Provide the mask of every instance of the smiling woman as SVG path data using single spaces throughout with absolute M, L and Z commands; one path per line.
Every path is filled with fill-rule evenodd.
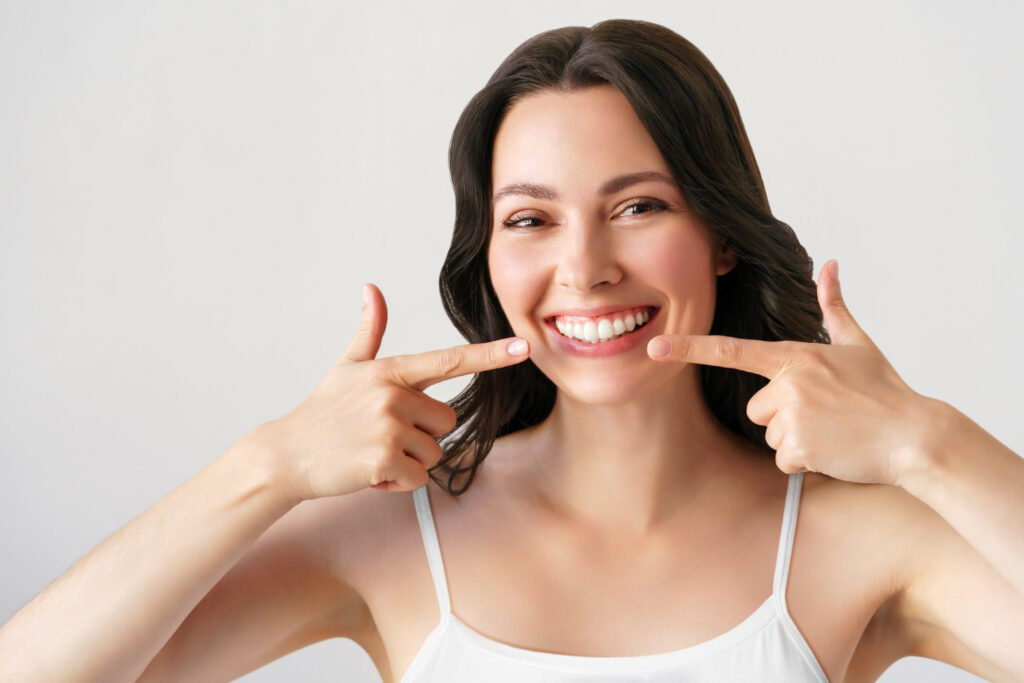
M 471 100 L 457 122 L 449 151 L 456 203 L 455 230 L 439 279 L 445 311 L 470 344 L 406 355 L 379 356 L 389 313 L 380 288 L 366 284 L 361 322 L 349 345 L 301 404 L 245 434 L 222 455 L 92 550 L 0 627 L 0 681 L 127 681 L 230 680 L 312 643 L 340 636 L 362 646 L 386 683 L 637 681 L 711 683 L 724 680 L 830 683 L 873 681 L 894 662 L 910 654 L 942 660 L 995 681 L 1024 681 L 1024 460 L 952 406 L 916 392 L 903 380 L 846 305 L 833 259 L 817 270 L 790 226 L 773 215 L 736 103 L 718 72 L 696 46 L 664 26 L 642 21 L 612 20 L 545 31 L 517 47 Z M 438 382 L 471 374 L 473 380 L 449 405 L 425 393 Z
M 685 279 L 671 286 L 690 295 L 663 312 L 665 331 L 719 334 L 752 339 L 829 343 L 817 301 L 812 262 L 791 228 L 772 215 L 757 165 L 731 92 L 713 65 L 694 45 L 666 27 L 645 21 L 609 20 L 587 27 L 568 27 L 538 34 L 515 49 L 466 107 L 455 128 L 450 149 L 450 165 L 456 196 L 456 219 L 451 246 L 441 272 L 440 285 L 446 313 L 466 339 L 476 342 L 517 334 L 537 342 L 543 328 L 518 317 L 526 301 L 502 301 L 502 284 L 517 282 L 526 288 L 539 282 L 528 269 L 548 268 L 567 249 L 619 249 L 632 268 L 650 275 L 649 262 Z M 557 371 L 540 344 L 528 362 L 477 376 L 452 403 L 463 428 L 445 437 L 443 459 L 430 473 L 453 496 L 467 490 L 496 438 L 541 423 L 555 406 Z M 733 369 L 701 366 L 699 388 L 717 421 L 753 444 L 764 447 L 765 428 L 746 417 L 746 402 L 767 383 L 765 378 Z M 572 296 L 547 295 L 532 316 L 554 315 L 553 306 L 599 305 L 613 299 L 620 307 L 664 301 L 670 290 L 648 303 L 628 298 L 655 294 L 629 282 L 587 292 L 590 282 L 574 282 Z M 694 293 L 694 239 L 724 253 L 726 261 L 711 274 L 703 272 L 700 297 Z M 604 355 L 604 349 L 576 347 L 580 355 Z M 665 374 L 652 364 L 646 372 Z

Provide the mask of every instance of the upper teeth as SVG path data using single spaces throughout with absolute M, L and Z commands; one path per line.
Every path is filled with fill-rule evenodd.
M 559 316 L 555 318 L 555 324 L 559 332 L 565 336 L 590 343 L 598 343 L 614 338 L 631 331 L 647 322 L 651 316 L 648 309 L 638 309 L 632 312 L 619 312 L 610 317 L 598 318 L 594 319 L 574 316 Z

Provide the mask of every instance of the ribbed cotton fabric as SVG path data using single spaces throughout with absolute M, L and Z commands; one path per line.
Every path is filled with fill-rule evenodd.
M 436 530 L 425 485 L 413 492 L 417 515 L 440 607 L 441 620 L 424 642 L 400 683 L 562 683 L 579 682 L 622 683 L 642 682 L 731 683 L 745 682 L 828 683 L 827 677 L 790 616 L 784 600 L 803 477 L 803 472 L 790 474 L 771 596 L 741 623 L 726 632 L 694 646 L 670 652 L 630 657 L 583 657 L 523 649 L 487 638 L 459 620 L 451 611 L 448 588 Z

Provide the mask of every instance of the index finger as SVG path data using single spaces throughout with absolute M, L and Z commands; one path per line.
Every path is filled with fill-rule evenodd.
M 665 334 L 652 338 L 648 344 L 649 355 L 658 360 L 672 360 L 737 369 L 758 374 L 773 380 L 782 370 L 790 356 L 789 341 L 769 341 L 737 338 L 723 335 L 677 335 Z M 655 346 L 662 341 L 670 344 L 667 354 L 655 354 Z
M 459 376 L 490 370 L 514 364 L 525 360 L 529 354 L 529 346 L 527 340 L 517 337 L 512 337 L 483 343 L 467 344 L 417 354 L 394 356 L 392 360 L 397 366 L 398 374 L 409 387 L 420 391 L 436 383 Z

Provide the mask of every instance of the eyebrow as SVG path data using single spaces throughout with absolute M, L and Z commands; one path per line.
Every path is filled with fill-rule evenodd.
M 603 197 L 613 194 L 635 184 L 648 181 L 660 181 L 677 188 L 675 180 L 666 174 L 656 171 L 642 171 L 618 175 L 604 182 L 598 190 L 598 196 Z M 537 199 L 558 200 L 559 196 L 555 190 L 547 186 L 531 183 L 513 183 L 503 187 L 494 194 L 491 200 L 492 206 L 502 197 L 512 195 L 520 195 L 529 196 Z

